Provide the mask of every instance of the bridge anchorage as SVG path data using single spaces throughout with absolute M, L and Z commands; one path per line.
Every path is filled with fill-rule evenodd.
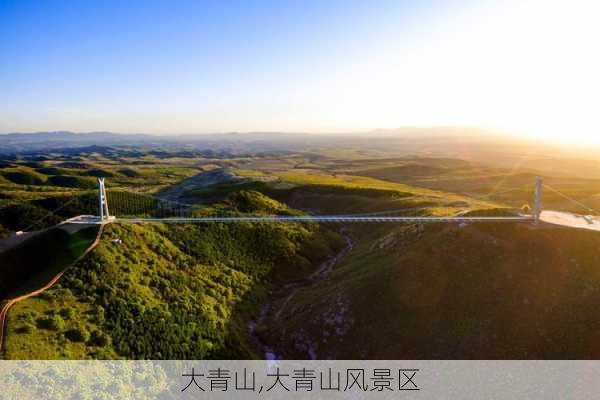
M 253 222 L 380 222 L 410 223 L 421 222 L 498 222 L 521 221 L 532 222 L 537 225 L 542 219 L 542 215 L 547 212 L 542 212 L 542 192 L 543 186 L 542 179 L 537 177 L 535 184 L 532 214 L 521 214 L 513 216 L 447 216 L 443 217 L 427 216 L 389 216 L 393 212 L 387 212 L 388 216 L 381 215 L 382 213 L 343 215 L 313 215 L 291 216 L 274 215 L 260 216 L 234 216 L 228 217 L 210 216 L 202 217 L 195 215 L 194 211 L 198 206 L 158 198 L 147 194 L 118 190 L 112 191 L 107 195 L 104 178 L 98 178 L 98 215 L 82 215 L 66 221 L 72 223 L 99 224 L 116 223 L 164 223 Z M 113 216 L 109 210 L 109 197 L 113 205 Z

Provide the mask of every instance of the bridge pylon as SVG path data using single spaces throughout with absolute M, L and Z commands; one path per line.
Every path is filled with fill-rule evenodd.
M 540 217 L 542 210 L 542 193 L 543 183 L 542 178 L 538 176 L 535 180 L 534 199 L 533 215 L 535 224 L 539 223 Z
M 104 178 L 98 178 L 99 190 L 99 216 L 101 221 L 104 222 L 110 219 L 110 215 L 108 207 L 108 202 L 105 187 Z

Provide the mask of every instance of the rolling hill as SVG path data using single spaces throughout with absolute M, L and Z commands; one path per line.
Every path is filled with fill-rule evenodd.
M 6 358 L 257 358 L 278 356 L 288 358 L 527 358 L 594 358 L 600 356 L 595 343 L 599 331 L 596 305 L 600 301 L 599 236 L 592 232 L 518 223 L 336 225 L 247 223 L 238 225 L 108 225 L 96 250 L 66 272 L 59 285 L 40 296 L 18 303 L 10 313 Z M 312 214 L 409 215 L 514 215 L 517 208 L 531 200 L 532 179 L 540 171 L 525 169 L 511 170 L 448 157 L 375 157 L 348 149 L 271 155 L 210 158 L 169 150 L 115 150 L 61 156 L 51 160 L 13 159 L 1 171 L 0 223 L 8 230 L 22 229 L 39 220 L 48 225 L 94 206 L 95 194 L 79 183 L 92 182 L 95 176 L 109 176 L 110 190 L 163 196 L 171 200 L 198 203 L 201 215 Z M 594 205 L 599 203 L 597 180 L 568 177 L 544 174 L 545 181 L 578 200 Z M 566 201 L 553 191 L 544 195 L 544 204 L 561 209 Z M 67 237 L 39 244 L 47 254 L 55 246 L 70 248 Z M 8 179 L 11 171 L 41 180 L 18 183 Z M 10 259 L 15 272 L 22 256 Z M 506 189 L 522 186 L 520 190 L 503 193 Z
M 520 223 L 501 224 L 381 226 L 375 229 L 356 228 L 346 233 L 354 243 L 351 252 L 339 261 L 327 279 L 298 291 L 283 310 L 275 308 L 265 322 L 264 332 L 277 353 L 285 358 L 384 359 L 535 359 L 596 358 L 600 356 L 600 349 L 597 345 L 600 323 L 597 305 L 600 301 L 600 235 L 590 231 L 577 231 L 543 225 L 536 227 Z
M 5 357 L 10 358 L 116 358 L 151 359 L 250 358 L 258 356 L 246 326 L 259 311 L 258 307 L 273 285 L 297 279 L 309 273 L 341 245 L 339 236 L 314 224 L 293 224 L 277 225 L 267 224 L 218 224 L 173 226 L 155 225 L 111 225 L 106 228 L 100 243 L 94 252 L 66 272 L 59 284 L 40 296 L 18 303 L 10 313 Z M 283 212 L 286 207 L 255 192 L 234 195 L 223 206 L 232 211 L 256 212 L 277 210 Z

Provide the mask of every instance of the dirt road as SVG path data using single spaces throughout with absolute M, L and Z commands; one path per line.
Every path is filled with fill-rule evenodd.
M 40 294 L 55 285 L 67 269 L 81 260 L 95 248 L 100 241 L 103 229 L 101 225 L 94 241 L 79 258 L 56 275 L 45 285 L 41 288 L 21 296 L 5 301 L 0 308 L 0 355 L 4 349 L 4 338 L 6 330 L 6 320 L 8 312 L 12 306 L 21 301 Z

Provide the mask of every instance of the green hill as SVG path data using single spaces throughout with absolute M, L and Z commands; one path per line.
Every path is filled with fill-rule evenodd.
M 97 177 L 113 177 L 116 175 L 115 174 L 109 171 L 102 169 L 92 169 L 87 171 L 86 172 L 85 170 L 84 175 L 88 176 Z
M 46 180 L 44 175 L 38 173 L 30 169 L 20 168 L 21 169 L 8 170 L 2 171 L 2 175 L 8 180 L 13 183 L 17 184 L 26 185 L 39 185 L 44 184 Z
M 431 359 L 497 358 L 502 359 L 549 359 L 596 358 L 600 356 L 597 340 L 600 326 L 598 307 L 600 303 L 600 235 L 595 232 L 521 223 L 487 224 L 378 226 L 374 228 L 356 228 L 348 233 L 354 243 L 353 249 L 338 265 L 328 279 L 299 291 L 283 310 L 275 309 L 264 324 L 263 333 L 279 354 L 291 359 L 309 358 L 312 353 L 320 358 Z
M 10 312 L 6 358 L 106 358 L 161 359 L 240 358 L 257 356 L 248 336 L 247 322 L 259 312 L 259 306 L 272 286 L 302 278 L 342 245 L 339 236 L 312 224 L 264 224 L 133 225 L 108 225 L 95 251 L 65 274 L 59 285 L 39 297 L 21 302 Z M 259 212 L 294 212 L 283 205 L 254 192 L 238 194 L 219 206 L 223 209 Z
M 92 178 L 86 177 L 73 176 L 65 175 L 57 175 L 48 177 L 48 183 L 57 186 L 72 188 L 87 189 L 95 188 L 97 185 L 96 181 Z
M 90 227 L 74 233 L 70 233 L 60 228 L 54 228 L 37 235 L 15 247 L 0 253 L 0 300 L 16 297 L 27 293 L 32 290 L 38 289 L 48 282 L 59 272 L 82 255 L 95 239 L 98 228 Z
M 35 204 L 26 202 L 20 203 L 12 203 L 0 208 L 0 223 L 6 228 L 13 231 L 24 230 L 35 230 L 45 228 L 61 222 L 61 219 L 57 216 L 48 212 L 47 210 Z
M 380 358 L 384 359 L 541 358 L 600 358 L 598 347 L 600 288 L 600 234 L 513 222 L 498 224 L 368 224 L 342 225 L 286 224 L 108 225 L 97 249 L 65 274 L 59 285 L 41 296 L 19 303 L 9 314 L 7 358 L 234 358 L 261 357 L 266 345 L 285 358 Z M 299 214 L 300 210 L 320 214 L 513 216 L 531 197 L 532 171 L 513 174 L 490 168 L 483 171 L 461 160 L 438 159 L 382 160 L 343 162 L 336 168 L 318 168 L 318 158 L 294 168 L 264 160 L 265 170 L 252 169 L 251 159 L 222 164 L 245 179 L 241 182 L 219 182 L 206 186 L 182 186 L 180 201 L 204 203 L 195 212 L 199 215 Z M 12 229 L 57 209 L 48 219 L 95 212 L 96 191 L 42 184 L 26 188 L 2 182 L 8 189 L 2 204 L 9 212 L 0 211 L 0 223 Z M 200 172 L 197 159 L 188 165 L 180 158 L 160 165 L 155 158 L 129 158 L 103 163 L 93 158 L 87 168 L 111 172 L 109 202 L 117 209 L 119 197 L 157 194 Z M 581 201 L 598 200 L 597 185 L 584 185 L 579 181 L 560 188 Z M 313 274 L 333 255 L 338 255 L 330 273 Z M 547 191 L 543 203 L 551 208 L 565 200 Z M 512 186 L 525 187 L 517 192 L 500 193 Z M 22 199 L 25 205 L 14 208 L 15 199 Z M 93 181 L 93 176 L 68 176 Z M 19 171 L 29 171 L 19 163 Z

